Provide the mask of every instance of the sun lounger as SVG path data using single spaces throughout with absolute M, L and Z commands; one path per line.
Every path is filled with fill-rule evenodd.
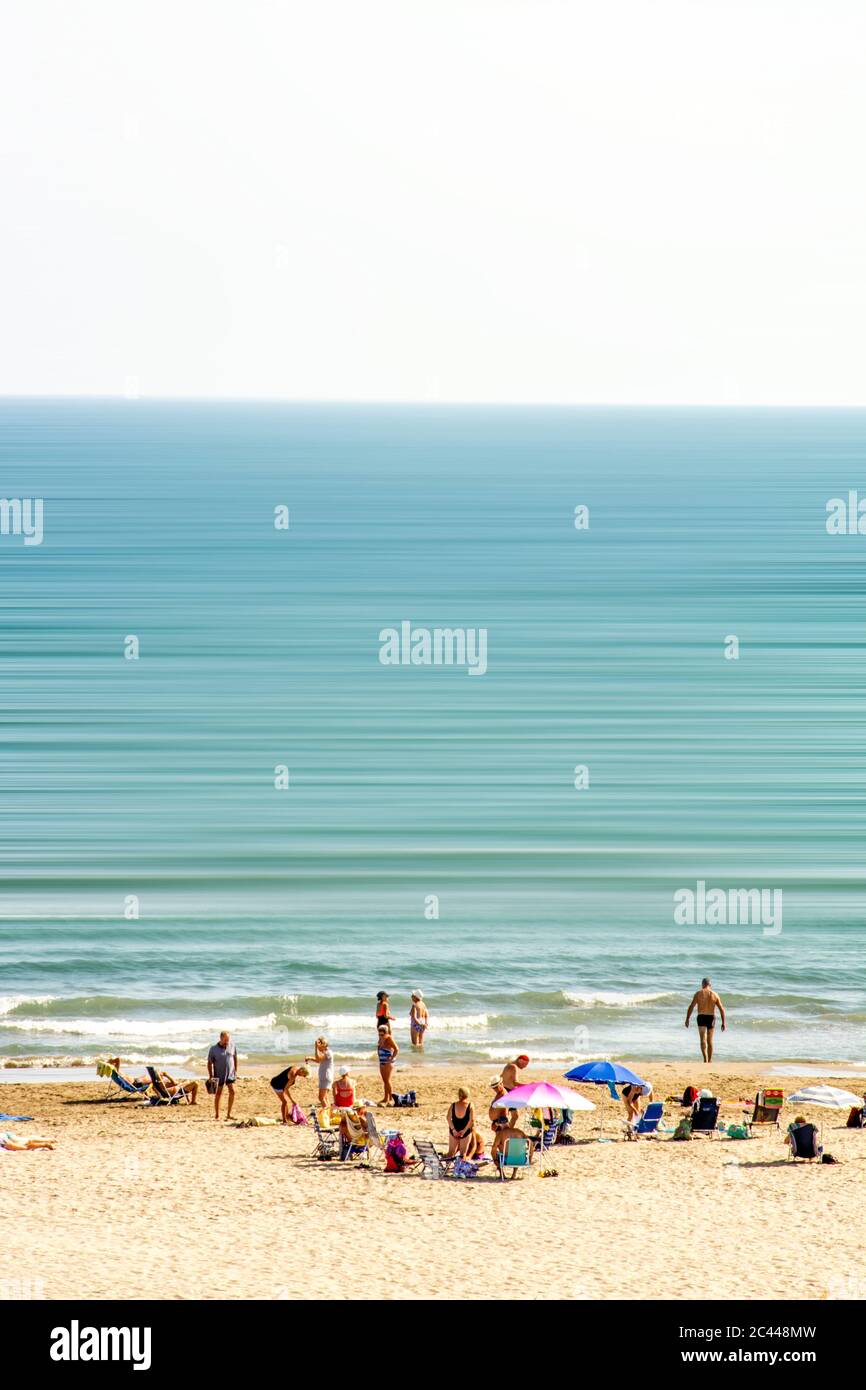
M 177 1104 L 183 1101 L 190 1103 L 189 1097 L 183 1085 L 179 1084 L 174 1094 L 170 1093 L 162 1081 L 156 1068 L 148 1065 L 146 1069 L 151 1080 L 152 1095 L 148 1097 L 148 1103 L 152 1106 Z
M 504 1182 L 506 1169 L 510 1169 L 513 1180 L 518 1169 L 530 1167 L 531 1142 L 528 1138 L 512 1137 L 507 1140 L 503 1149 L 498 1152 L 498 1164 L 500 1177 Z
M 761 1089 L 756 1094 L 753 1114 L 748 1124 L 753 1125 L 773 1125 L 776 1129 L 780 1128 L 781 1112 L 784 1099 L 783 1091 L 778 1089 Z
M 794 1162 L 799 1159 L 811 1162 L 822 1159 L 823 1149 L 819 1142 L 819 1133 L 817 1127 L 812 1123 L 790 1128 L 789 1133 L 791 1141 L 791 1158 Z

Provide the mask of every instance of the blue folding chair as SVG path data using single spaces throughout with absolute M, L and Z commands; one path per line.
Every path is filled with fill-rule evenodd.
M 640 1119 L 632 1126 L 632 1133 L 636 1135 L 648 1135 L 657 1133 L 662 1119 L 664 1106 L 662 1102 L 651 1102 L 647 1107 Z
M 115 1068 L 108 1063 L 98 1062 L 96 1068 L 98 1076 L 106 1079 L 106 1093 L 105 1098 L 111 1100 L 121 1100 L 121 1095 L 112 1095 L 112 1087 L 116 1087 L 125 1095 L 132 1095 L 141 1098 L 145 1092 L 149 1089 L 150 1083 L 141 1081 L 132 1083 L 117 1072 Z

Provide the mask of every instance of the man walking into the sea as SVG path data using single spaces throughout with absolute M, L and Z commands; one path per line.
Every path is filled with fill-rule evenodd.
M 208 1077 L 216 1081 L 214 1096 L 215 1119 L 219 1120 L 222 1094 L 224 1087 L 228 1092 L 228 1098 L 226 1119 L 230 1120 L 235 1096 L 234 1086 L 237 1076 L 237 1053 L 228 1031 L 222 1031 L 219 1036 L 219 1041 L 209 1049 L 207 1060 Z
M 713 1034 L 715 1023 L 715 1012 L 717 1007 L 720 1015 L 722 1032 L 726 1030 L 726 1017 L 724 1008 L 718 994 L 712 989 L 710 979 L 705 977 L 702 981 L 702 986 L 694 995 L 688 1009 L 684 1026 L 688 1028 L 693 1011 L 697 1010 L 697 1023 L 703 1060 L 706 1064 L 713 1060 Z

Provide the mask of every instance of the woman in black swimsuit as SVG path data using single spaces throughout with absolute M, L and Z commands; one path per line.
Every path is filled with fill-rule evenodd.
M 467 1091 L 461 1087 L 458 1091 L 458 1098 L 448 1109 L 449 1140 L 448 1157 L 453 1157 L 457 1154 L 465 1155 L 472 1139 L 475 1126 L 474 1110 Z

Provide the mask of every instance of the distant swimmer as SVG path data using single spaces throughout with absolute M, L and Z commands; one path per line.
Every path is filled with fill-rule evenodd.
M 715 1010 L 718 1009 L 721 1020 L 722 1031 L 726 1031 L 726 1017 L 724 1008 L 718 994 L 712 989 L 710 979 L 704 978 L 700 989 L 695 994 L 689 1006 L 685 1021 L 686 1028 L 688 1028 L 693 1011 L 697 1010 L 697 1023 L 703 1062 L 711 1062 L 713 1055 L 713 1032 L 715 1024 Z

